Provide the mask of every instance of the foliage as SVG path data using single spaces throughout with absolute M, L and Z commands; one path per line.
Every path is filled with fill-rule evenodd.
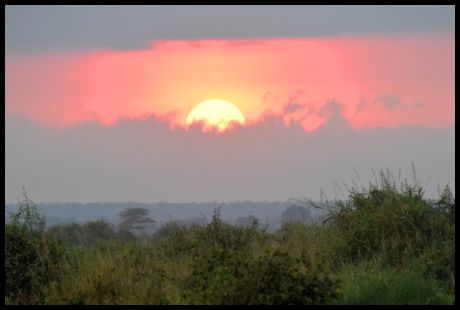
M 151 239 L 154 241 L 161 241 L 165 240 L 169 238 L 180 231 L 181 227 L 177 222 L 173 221 L 170 221 L 160 227 L 152 236 Z
M 44 221 L 27 195 L 19 204 L 18 212 L 11 216 L 12 221 L 5 226 L 5 304 L 38 304 L 329 304 L 455 304 L 455 198 L 449 187 L 445 188 L 437 200 L 423 199 L 423 190 L 418 184 L 410 185 L 405 181 L 398 186 L 389 174 L 381 172 L 380 181 L 362 190 L 351 189 L 347 200 L 336 202 L 329 210 L 328 216 L 323 223 L 314 224 L 307 221 L 287 220 L 277 232 L 269 233 L 253 218 L 242 219 L 245 225 L 231 225 L 222 221 L 218 208 L 210 223 L 183 225 L 176 222 L 168 222 L 148 238 L 139 238 L 132 231 L 141 230 L 152 221 L 144 209 L 124 211 L 124 228 L 117 232 L 103 220 L 80 224 L 61 225 L 44 230 Z
M 18 203 L 18 211 L 11 215 L 11 222 L 5 225 L 5 297 L 13 303 L 19 303 L 23 304 L 32 303 L 37 303 L 43 300 L 44 285 L 58 279 L 60 273 L 59 264 L 64 260 L 65 254 L 65 250 L 62 245 L 55 239 L 44 235 L 43 232 L 45 225 L 45 220 L 39 212 L 24 190 L 23 195 L 23 200 Z
M 443 190 L 439 198 L 435 203 L 435 204 L 441 211 L 447 215 L 451 223 L 451 224 L 455 224 L 455 200 L 454 195 L 451 190 L 448 184 Z
M 97 221 L 92 221 L 82 224 L 75 223 L 58 225 L 52 227 L 48 230 L 48 234 L 54 235 L 59 238 L 64 242 L 68 244 L 83 246 L 95 245 L 98 240 L 110 240 L 118 238 L 126 238 L 123 233 L 117 235 L 111 225 L 107 222 L 103 220 L 95 220 Z
M 247 228 L 228 225 L 221 222 L 218 210 L 209 225 L 202 229 L 195 227 L 200 231 L 196 234 L 198 242 L 191 250 L 193 254 L 193 262 L 191 266 L 191 274 L 186 279 L 184 292 L 186 298 L 191 298 L 194 303 L 229 304 L 312 304 L 324 302 L 334 297 L 337 286 L 337 282 L 331 273 L 309 260 L 310 256 L 303 253 L 296 255 L 278 247 L 273 248 L 268 242 L 268 236 L 264 230 L 259 228 L 255 221 L 252 226 Z
M 306 224 L 310 222 L 311 218 L 310 210 L 305 206 L 303 205 L 290 205 L 282 214 L 282 218 L 281 220 L 283 224 L 295 222 L 305 223 Z
M 49 303 L 75 304 L 134 304 L 139 303 L 156 304 L 167 303 L 165 291 L 165 275 L 164 266 L 159 263 L 152 248 L 142 243 L 121 242 L 116 240 L 110 241 L 100 241 L 97 245 L 78 253 L 79 257 L 78 263 L 72 266 L 61 283 L 50 290 Z
M 195 301 L 199 303 L 224 304 L 317 304 L 326 302 L 335 297 L 338 283 L 333 275 L 308 261 L 307 256 L 293 257 L 287 252 L 279 250 L 269 250 L 261 255 L 248 255 L 243 252 L 233 253 L 220 249 L 216 249 L 208 255 L 197 259 L 192 266 L 192 274 L 186 281 L 189 289 L 188 296 L 198 297 Z
M 443 304 L 450 304 L 453 302 L 452 297 L 447 294 L 435 279 L 425 277 L 418 273 L 407 271 L 400 272 L 392 268 L 373 268 L 370 266 L 357 266 L 344 271 L 342 277 L 344 282 L 342 295 L 333 303 L 340 304 L 354 304 L 358 305 L 362 304 L 371 305 L 399 305 L 422 304 L 432 305 Z
M 43 216 L 39 213 L 35 204 L 31 201 L 26 192 L 23 187 L 23 200 L 18 202 L 18 212 L 10 214 L 10 224 L 14 226 L 19 227 L 28 232 L 35 232 L 40 233 L 44 231 L 45 225 L 45 220 Z
M 383 175 L 381 186 L 371 185 L 368 191 L 362 192 L 352 191 L 348 200 L 337 202 L 336 207 L 332 209 L 326 222 L 337 229 L 341 240 L 338 251 L 339 256 L 357 262 L 378 257 L 391 266 L 400 266 L 408 263 L 408 259 L 422 255 L 425 250 L 444 240 L 452 239 L 454 235 L 454 229 L 446 212 L 442 208 L 438 208 L 423 199 L 423 191 L 420 186 L 403 183 L 399 191 L 387 175 Z
M 248 215 L 250 216 L 243 217 L 239 217 L 239 218 L 235 220 L 235 225 L 237 225 L 245 227 L 250 227 L 254 225 L 259 225 L 261 222 L 260 218 L 257 217 L 252 215 Z
M 150 210 L 143 208 L 128 208 L 119 213 L 121 220 L 120 226 L 120 230 L 125 231 L 131 232 L 135 231 L 145 234 L 145 229 L 148 224 L 152 224 L 156 222 L 156 221 L 152 219 L 148 216 Z

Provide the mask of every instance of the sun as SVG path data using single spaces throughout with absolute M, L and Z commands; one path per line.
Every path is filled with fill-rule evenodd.
M 207 100 L 200 103 L 193 108 L 188 115 L 186 121 L 187 125 L 190 125 L 195 122 L 202 122 L 204 130 L 208 131 L 213 129 L 217 129 L 220 132 L 224 131 L 234 122 L 241 124 L 245 124 L 245 117 L 235 105 L 227 101 L 220 99 L 210 99 L 212 100 Z

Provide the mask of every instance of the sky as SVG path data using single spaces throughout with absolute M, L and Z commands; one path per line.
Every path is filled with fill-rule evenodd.
M 453 6 L 37 6 L 7 6 L 5 25 L 5 202 L 16 202 L 21 196 L 23 185 L 34 202 L 142 202 L 283 201 L 305 197 L 318 200 L 322 191 L 330 198 L 346 197 L 346 188 L 358 184 L 365 186 L 374 179 L 373 171 L 388 167 L 397 179 L 412 178 L 412 164 L 416 169 L 417 180 L 426 188 L 428 197 L 436 195 L 439 187 L 449 184 L 455 190 L 455 98 L 454 83 L 455 19 Z M 240 110 L 245 119 L 244 123 L 235 122 L 225 130 L 209 130 L 202 124 L 185 122 L 190 111 L 200 103 L 211 99 L 225 100 Z

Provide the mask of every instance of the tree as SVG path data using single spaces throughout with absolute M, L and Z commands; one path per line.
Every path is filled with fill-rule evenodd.
M 60 265 L 64 258 L 64 249 L 57 240 L 44 235 L 45 219 L 23 189 L 23 200 L 18 202 L 18 210 L 10 215 L 11 222 L 5 225 L 5 300 L 9 300 L 14 303 L 25 304 L 40 303 L 45 293 L 44 289 L 49 282 L 56 281 L 60 274 Z
M 243 217 L 239 217 L 235 222 L 236 225 L 245 227 L 249 227 L 252 225 L 256 225 L 262 222 L 261 221 L 258 217 L 257 217 L 253 215 L 248 215 L 250 216 Z
M 282 223 L 285 224 L 287 223 L 298 222 L 306 224 L 311 220 L 310 210 L 304 206 L 300 205 L 290 205 L 282 214 Z
M 111 224 L 101 219 L 94 221 L 92 221 L 82 224 L 73 223 L 69 224 L 63 224 L 54 226 L 47 231 L 48 233 L 53 235 L 59 238 L 69 244 L 78 245 L 86 245 L 86 246 L 95 244 L 99 240 L 108 240 L 115 239 L 116 235 L 113 229 Z
M 145 234 L 145 229 L 148 224 L 156 223 L 156 221 L 152 219 L 148 216 L 150 210 L 143 208 L 128 208 L 118 214 L 121 218 L 121 222 L 119 226 L 121 231 L 127 231 L 131 232 L 134 230 Z
M 45 217 L 41 214 L 39 212 L 36 205 L 28 196 L 23 186 L 23 200 L 18 202 L 18 211 L 15 213 L 10 213 L 10 223 L 15 226 L 21 227 L 30 232 L 42 233 L 45 228 Z

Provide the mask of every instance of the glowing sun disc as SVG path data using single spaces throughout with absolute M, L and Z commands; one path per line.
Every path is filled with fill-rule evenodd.
M 202 102 L 195 106 L 190 112 L 187 117 L 186 122 L 189 125 L 195 122 L 202 122 L 206 131 L 215 128 L 219 131 L 226 130 L 232 122 L 236 122 L 240 124 L 245 124 L 245 118 L 239 109 L 231 103 L 227 101 L 219 99 L 210 99 Z

